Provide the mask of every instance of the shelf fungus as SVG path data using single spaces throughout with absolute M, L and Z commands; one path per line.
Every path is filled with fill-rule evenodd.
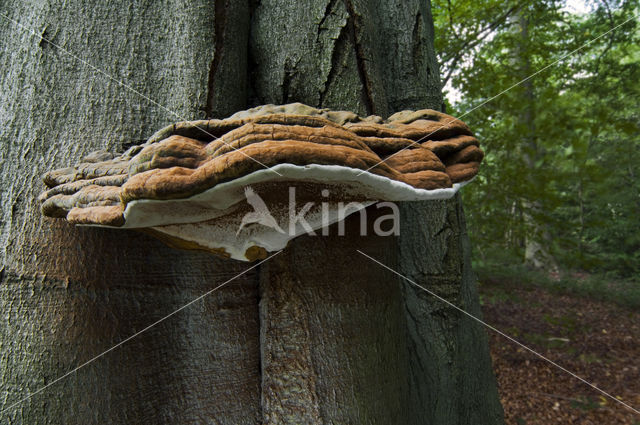
M 207 250 L 223 256 L 246 261 L 265 257 L 267 252 L 284 248 L 288 241 L 303 233 L 312 233 L 378 201 L 405 201 L 449 198 L 476 175 L 483 154 L 468 127 L 459 120 L 434 110 L 401 111 L 385 120 L 377 116 L 360 117 L 351 112 L 316 109 L 299 103 L 278 106 L 266 105 L 239 112 L 228 118 L 176 123 L 160 130 L 144 143 L 132 147 L 118 157 L 103 151 L 90 154 L 77 165 L 45 173 L 44 182 L 50 188 L 40 196 L 44 216 L 65 218 L 73 224 L 144 230 L 173 246 Z

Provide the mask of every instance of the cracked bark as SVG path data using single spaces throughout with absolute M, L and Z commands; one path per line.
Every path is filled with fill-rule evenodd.
M 160 423 L 274 424 L 287 423 L 394 423 L 501 424 L 500 413 L 483 330 L 370 262 L 355 251 L 357 247 L 476 314 L 478 307 L 459 201 L 402 205 L 401 238 L 304 236 L 260 269 L 241 278 L 25 402 L 0 415 L 0 422 L 37 424 Z M 143 140 L 155 130 L 178 119 L 94 72 L 7 21 L 0 20 L 1 45 L 5 54 L 0 59 L 0 158 L 3 162 L 0 305 L 6 320 L 0 330 L 0 410 L 248 267 L 205 254 L 173 250 L 140 233 L 74 227 L 41 218 L 36 201 L 42 170 L 71 163 L 96 148 L 115 151 L 132 140 Z M 220 116 L 260 103 L 298 101 L 313 105 L 386 115 L 404 108 L 439 107 L 441 98 L 429 5 L 421 1 L 344 0 L 310 1 L 263 0 L 259 3 L 164 0 L 152 7 L 131 3 L 60 7 L 55 2 L 40 0 L 29 6 L 15 0 L 7 9 L 23 24 L 53 35 L 51 39 L 187 119 Z
M 216 0 L 215 4 L 214 35 L 214 52 L 209 72 L 206 114 L 207 118 L 224 118 L 237 111 L 245 108 L 248 95 L 248 44 L 250 11 L 248 0 Z
M 490 361 L 485 330 L 472 320 L 393 276 L 354 251 L 360 249 L 473 314 L 480 315 L 478 299 L 470 266 L 468 242 L 459 197 L 447 202 L 408 203 L 402 206 L 400 239 L 374 238 L 303 237 L 293 241 L 288 249 L 262 268 L 260 288 L 261 347 L 263 363 L 263 411 L 266 423 L 459 424 L 502 424 L 502 415 Z M 298 2 L 283 12 L 285 1 L 264 0 L 254 12 L 250 50 L 258 60 L 254 72 L 257 96 L 266 103 L 280 100 L 271 88 L 283 81 L 282 65 L 295 63 L 295 69 L 288 69 L 288 100 L 366 113 L 372 110 L 385 115 L 402 109 L 430 107 L 436 109 L 442 104 L 437 65 L 432 45 L 433 31 L 429 5 L 424 2 L 386 1 Z M 335 35 L 327 49 L 317 38 L 331 16 Z M 313 388 L 301 377 L 312 372 Z M 300 45 L 315 47 L 301 51 Z
M 349 14 L 348 26 L 350 30 L 351 36 L 350 40 L 354 50 L 358 73 L 363 89 L 364 99 L 367 110 L 367 114 L 374 114 L 384 116 L 388 115 L 386 100 L 384 97 L 385 92 L 379 79 L 379 71 L 372 65 L 374 57 L 371 50 L 374 46 L 370 37 L 372 34 L 362 17 L 363 13 L 370 17 L 371 14 L 356 8 L 356 3 L 351 0 L 343 0 L 346 6 Z

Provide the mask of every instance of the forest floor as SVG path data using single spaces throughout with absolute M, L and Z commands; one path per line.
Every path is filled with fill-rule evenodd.
M 572 294 L 556 293 L 548 288 L 525 285 L 510 279 L 480 277 L 480 290 L 484 320 L 488 323 L 594 385 L 635 408 L 640 410 L 640 311 L 615 303 Z M 634 413 L 572 376 L 488 329 L 491 353 L 507 424 L 514 425 L 580 424 L 585 425 L 640 425 L 640 415 Z

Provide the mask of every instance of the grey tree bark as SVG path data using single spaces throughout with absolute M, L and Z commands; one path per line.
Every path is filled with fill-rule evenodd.
M 246 264 L 221 260 L 202 253 L 173 250 L 140 233 L 74 227 L 41 217 L 36 199 L 41 189 L 40 176 L 47 169 L 63 166 L 96 149 L 119 151 L 172 121 L 224 116 L 250 105 L 299 101 L 312 105 L 385 116 L 402 109 L 439 108 L 441 98 L 429 3 L 416 0 L 231 1 L 175 0 L 94 4 L 76 1 L 62 7 L 56 1 L 3 1 L 0 20 L 0 154 L 2 167 L 0 312 L 0 406 L 2 423 L 55 424 L 126 423 L 205 423 L 232 424 L 321 423 L 494 424 L 503 423 L 483 328 L 364 258 L 358 248 L 472 313 L 480 313 L 469 261 L 469 250 L 460 201 L 403 204 L 400 238 L 357 236 L 355 217 L 347 223 L 349 237 L 301 237 L 280 255 L 18 405 L 11 405 L 162 317 L 248 268 Z
M 521 203 L 524 226 L 524 264 L 535 269 L 557 272 L 559 270 L 557 263 L 547 248 L 552 245 L 552 238 L 545 225 L 541 225 L 541 220 L 534 216 L 540 216 L 544 209 L 539 200 L 535 199 L 523 199 Z M 544 153 L 538 142 L 538 134 L 536 130 L 535 91 L 533 79 L 528 79 L 522 83 L 522 97 L 525 101 L 519 120 L 523 128 L 523 144 L 520 148 L 522 157 L 525 165 L 528 169 L 527 178 L 529 187 L 545 187 L 541 177 L 539 162 L 544 160 Z M 527 45 L 530 41 L 531 37 L 529 33 L 530 19 L 525 8 L 517 13 L 517 27 L 519 32 L 520 40 L 515 53 L 515 65 L 523 79 L 533 74 L 531 60 L 527 50 Z

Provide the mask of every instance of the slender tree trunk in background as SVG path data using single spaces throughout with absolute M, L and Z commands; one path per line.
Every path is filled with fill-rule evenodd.
M 2 162 L 2 266 L 0 308 L 4 315 L 0 335 L 0 410 L 7 407 L 108 348 L 249 267 L 246 263 L 221 260 L 204 253 L 173 250 L 146 236 L 135 232 L 76 227 L 41 217 L 36 199 L 43 187 L 39 176 L 47 169 L 63 166 L 98 148 L 116 152 L 132 141 L 142 141 L 161 126 L 182 119 L 220 117 L 256 104 L 300 101 L 312 105 L 385 116 L 402 109 L 439 108 L 441 100 L 429 4 L 421 1 L 344 0 L 304 1 L 265 0 L 255 5 L 242 1 L 166 1 L 153 3 L 87 4 L 72 2 L 63 8 L 50 1 L 4 3 L 1 12 L 178 114 L 178 118 L 0 17 L 0 158 Z M 402 205 L 401 237 L 301 237 L 280 255 L 1 415 L 0 422 L 41 424 L 140 423 L 205 423 L 234 424 L 319 423 L 496 424 L 503 423 L 483 328 L 355 252 L 358 248 L 475 315 L 480 314 L 459 198 L 449 201 Z
M 540 214 L 543 207 L 537 199 L 523 199 L 522 203 L 525 229 L 524 242 L 524 260 L 525 264 L 537 269 L 557 270 L 557 265 L 546 247 L 551 243 L 551 236 L 539 219 L 535 219 L 534 215 Z M 524 95 L 524 105 L 520 119 L 524 130 L 523 157 L 526 167 L 528 187 L 542 190 L 544 183 L 539 176 L 539 161 L 543 159 L 543 152 L 538 144 L 535 121 L 535 93 L 532 79 L 528 79 L 521 84 Z M 526 15 L 526 11 L 522 9 L 518 14 L 518 21 L 521 39 L 520 48 L 517 52 L 517 64 L 523 80 L 533 74 L 529 55 L 525 47 L 529 42 L 529 19 Z

